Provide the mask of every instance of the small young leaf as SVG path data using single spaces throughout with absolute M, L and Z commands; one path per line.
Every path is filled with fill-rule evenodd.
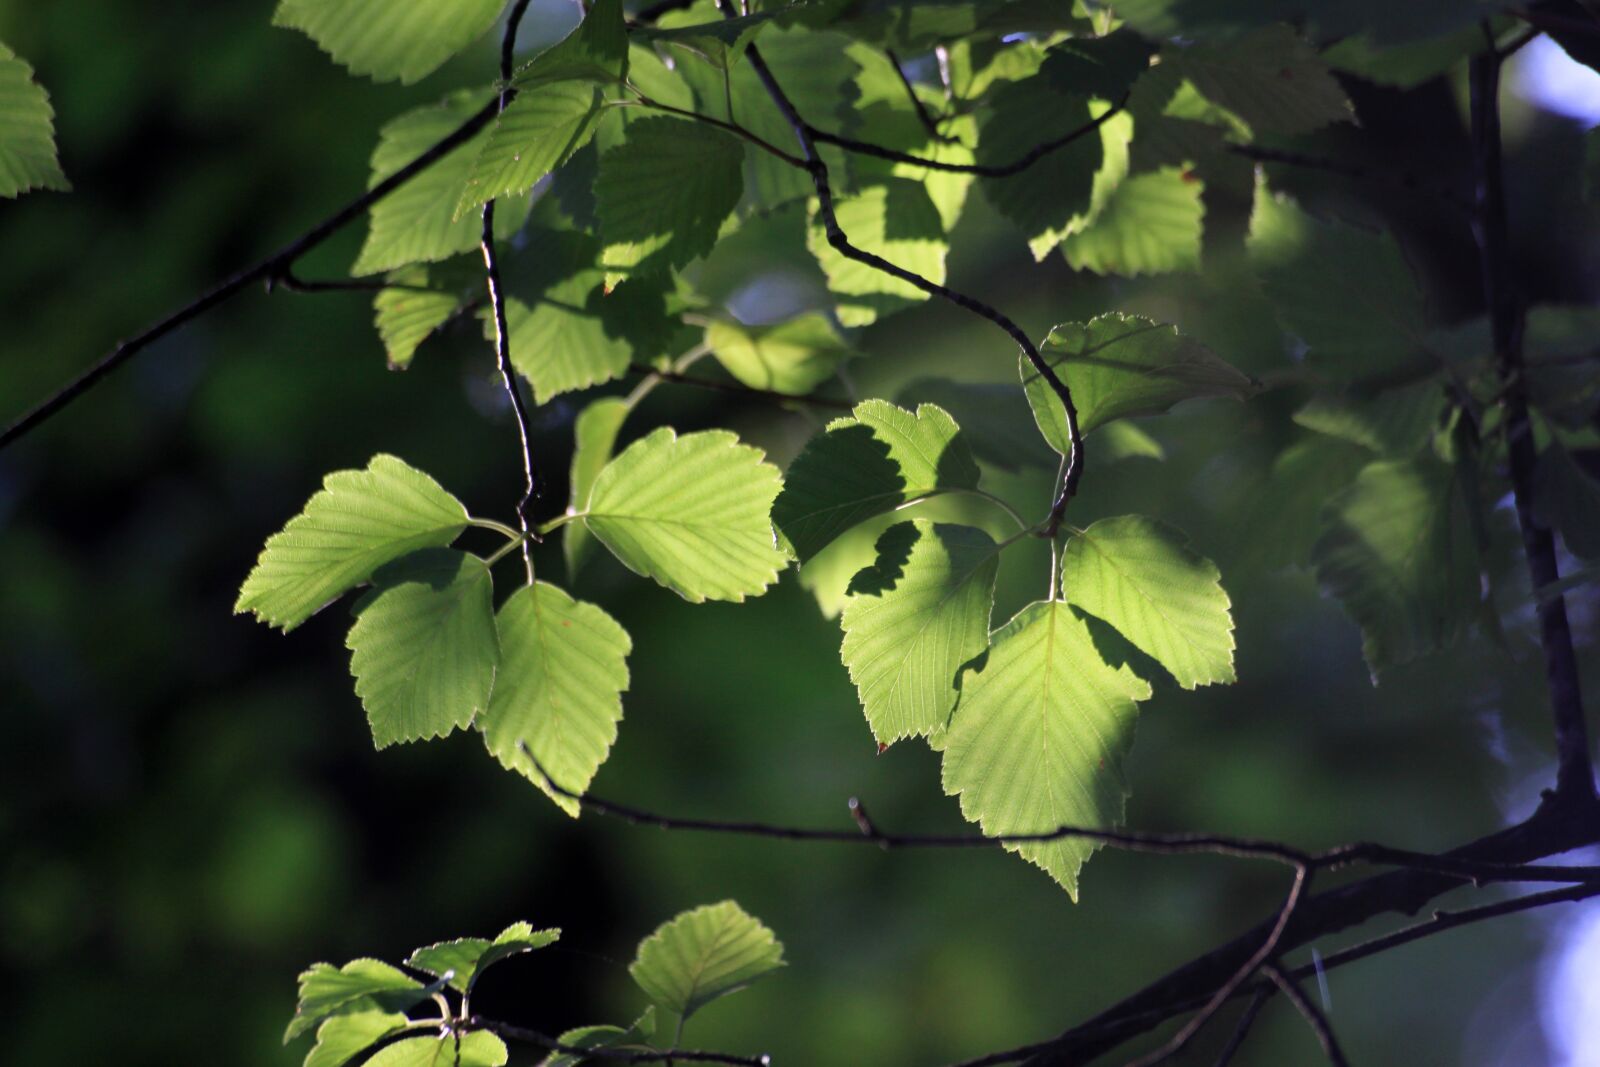
M 333 1016 L 324 1021 L 317 1031 L 316 1042 L 303 1062 L 303 1067 L 342 1067 L 379 1040 L 399 1030 L 410 1021 L 405 1014 L 375 1010 Z
M 367 1061 L 364 1067 L 504 1067 L 509 1058 L 509 1051 L 501 1039 L 490 1031 L 474 1030 L 469 1032 L 411 1038 L 388 1045 Z
M 460 992 L 469 993 L 487 968 L 504 959 L 543 948 L 558 941 L 562 931 L 556 928 L 536 930 L 527 922 L 519 922 L 508 927 L 494 939 L 466 938 L 438 943 L 415 950 L 406 961 L 406 966 L 432 974 Z
M 662 1009 L 687 1018 L 710 1001 L 737 990 L 783 966 L 783 949 L 771 930 L 745 912 L 731 900 L 686 911 L 660 927 L 640 944 L 629 972 L 637 984 Z
M 964 677 L 961 702 L 943 739 L 943 786 L 947 794 L 959 795 L 962 814 L 991 835 L 1047 833 L 1064 826 L 1111 828 L 1122 821 L 1127 790 L 1120 766 L 1132 743 L 1138 701 L 1149 698 L 1150 687 L 1125 666 L 1113 668 L 1103 661 L 1085 623 L 1062 601 L 1030 604 L 995 635 L 984 667 Z M 1081 838 L 1066 837 L 1052 842 L 1005 845 L 1046 871 L 1077 900 L 1077 871 L 1098 846 Z
M 980 529 L 917 520 L 893 525 L 878 539 L 876 562 L 853 577 L 840 621 L 844 632 L 840 656 L 856 685 L 872 732 L 881 746 L 906 737 L 933 735 L 945 727 L 957 698 L 956 678 L 960 668 L 986 650 L 999 554 L 995 542 Z
M 396 80 L 408 85 L 426 76 L 485 32 L 495 22 L 506 0 L 413 0 L 399 5 L 389 0 L 282 0 L 273 15 L 273 25 L 302 30 L 336 61 L 358 75 L 367 75 L 380 82 Z
M 290 631 L 343 592 L 368 579 L 378 567 L 420 549 L 448 545 L 466 528 L 468 516 L 464 506 L 428 476 L 391 455 L 375 455 L 365 470 L 336 471 L 325 478 L 324 487 L 283 530 L 269 538 L 256 564 L 242 585 L 234 613 L 252 612 L 262 621 Z
M 857 405 L 852 415 L 831 421 L 824 433 L 813 438 L 789 468 L 784 488 L 771 509 L 775 525 L 803 564 L 839 535 L 862 520 L 891 510 L 913 499 L 949 490 L 976 488 L 980 474 L 959 428 L 945 411 L 928 403 L 913 413 L 882 400 L 869 400 Z
M 839 225 L 853 245 L 935 283 L 943 284 L 948 246 L 939 212 L 922 184 L 902 178 L 886 178 L 852 196 L 840 198 L 834 205 Z M 928 300 L 929 294 L 909 282 L 890 276 L 877 268 L 847 257 L 831 246 L 814 202 L 807 243 L 827 278 L 829 292 L 835 297 L 837 318 L 845 326 L 866 326 L 882 316 Z
M 1465 634 L 1479 607 L 1479 564 L 1458 471 L 1426 455 L 1413 460 L 1376 462 L 1364 468 L 1353 485 L 1329 504 L 1329 525 L 1312 552 L 1318 579 L 1362 628 L 1364 656 L 1375 675 L 1426 653 L 1452 645 Z
M 1192 82 L 1205 97 L 1239 115 L 1257 133 L 1300 134 L 1352 117 L 1351 107 L 1340 87 L 1314 49 L 1286 25 L 1265 26 L 1233 41 L 1196 43 L 1184 48 L 1169 47 L 1163 51 L 1162 62 Z
M 608 286 L 631 272 L 658 272 L 681 266 L 711 250 L 724 220 L 731 214 L 742 194 L 743 145 L 734 137 L 714 127 L 672 118 L 652 118 L 630 124 L 625 142 L 602 155 L 596 193 Z
M 70 191 L 71 187 L 58 162 L 54 131 L 54 112 L 47 93 L 35 80 L 31 66 L 0 42 L 0 197 L 13 198 L 32 189 Z
M 569 474 L 570 495 L 569 512 L 576 514 L 586 510 L 594 481 L 613 455 L 617 437 L 631 409 L 626 399 L 618 397 L 603 397 L 593 401 L 579 413 L 574 426 L 575 443 Z M 593 537 L 582 522 L 573 522 L 562 527 L 562 545 L 569 581 L 576 578 L 593 549 Z
M 715 320 L 706 330 L 706 343 L 719 363 L 739 381 L 751 387 L 803 396 L 834 375 L 839 365 L 854 354 L 825 316 L 817 313 L 808 313 L 774 326 L 753 327 L 726 320 Z
M 379 291 L 373 300 L 375 326 L 384 345 L 390 369 L 404 369 L 409 365 L 416 350 L 425 339 L 458 312 L 462 302 L 456 293 L 443 290 L 420 291 L 429 281 L 426 267 L 415 265 L 391 273 L 386 280 L 394 285 Z
M 786 555 L 775 546 L 770 511 L 782 485 L 782 475 L 754 448 L 740 444 L 736 435 L 726 431 L 706 431 L 679 436 L 669 427 L 661 427 L 629 446 L 601 471 L 594 484 L 584 521 L 594 535 L 629 569 L 651 578 L 695 604 L 708 599 L 740 601 L 766 591 L 786 564 Z
M 481 221 L 474 216 L 456 217 L 455 206 L 489 131 L 485 130 L 450 152 L 371 207 L 369 232 L 351 274 L 370 275 L 392 270 L 414 263 L 439 261 L 477 247 L 481 237 Z M 371 159 L 373 186 L 416 159 L 482 108 L 489 99 L 487 91 L 460 91 L 449 96 L 442 104 L 412 110 L 385 125 Z M 520 229 L 528 214 L 530 199 L 527 195 L 504 199 L 496 213 L 496 235 L 504 239 Z
M 559 1038 L 560 1044 L 575 1048 L 598 1050 L 647 1045 L 655 1031 L 654 1006 L 648 1006 L 638 1019 L 628 1028 L 605 1024 L 575 1028 L 562 1033 Z M 578 1067 L 583 1064 L 594 1065 L 604 1064 L 606 1059 L 569 1052 L 554 1052 L 541 1062 L 540 1067 Z
M 351 669 L 378 748 L 397 742 L 438 737 L 469 724 L 487 706 L 499 656 L 492 606 L 492 584 L 488 568 L 475 556 L 447 549 L 426 549 L 387 566 L 374 575 L 373 588 L 355 607 L 356 620 L 345 642 L 352 652 Z
M 551 584 L 539 582 L 516 591 L 502 606 L 497 617 L 502 656 L 489 707 L 478 722 L 489 750 L 504 766 L 519 771 L 544 790 L 559 807 L 575 818 L 579 813 L 579 802 L 549 786 L 551 780 L 569 793 L 583 794 L 612 746 L 622 714 L 621 695 L 630 681 L 625 659 L 631 650 L 629 634 L 599 607 L 578 601 Z
M 286 1043 L 311 1030 L 323 1020 L 333 1016 L 378 1012 L 400 1012 L 427 997 L 430 991 L 421 983 L 388 964 L 374 959 L 356 959 L 339 968 L 327 963 L 315 963 L 299 976 L 297 1010 L 282 1039 Z
M 1201 200 L 1202 184 L 1198 179 L 1171 167 L 1133 176 L 1120 183 L 1094 219 L 1080 231 L 1066 236 L 1060 246 L 1067 261 L 1075 270 L 1130 276 L 1199 269 L 1204 208 Z
M 1063 590 L 1067 601 L 1110 624 L 1130 642 L 1165 667 L 1183 688 L 1235 681 L 1233 659 L 1234 642 L 1230 603 L 1215 565 L 1198 553 L 1179 530 L 1144 517 L 1132 515 L 1100 520 L 1068 541 L 1062 560 Z
M 1085 434 L 1114 419 L 1165 412 L 1181 400 L 1202 397 L 1245 397 L 1254 389 L 1252 380 L 1213 354 L 1208 348 L 1179 333 L 1176 327 L 1113 312 L 1084 323 L 1057 325 L 1039 348 L 1045 360 L 1067 384 L 1078 412 L 1080 433 Z M 1048 382 L 1022 356 L 1019 371 L 1040 432 L 1059 454 L 1069 454 L 1070 442 L 1064 407 Z

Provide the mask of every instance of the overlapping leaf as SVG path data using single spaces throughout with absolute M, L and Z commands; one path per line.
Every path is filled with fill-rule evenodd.
M 1445 405 L 1445 392 L 1435 380 L 1387 389 L 1373 395 L 1322 394 L 1312 399 L 1293 416 L 1295 422 L 1311 430 L 1358 444 L 1381 454 L 1399 456 L 1411 455 L 1423 449 L 1441 424 Z
M 744 987 L 783 966 L 783 948 L 771 930 L 730 900 L 686 911 L 663 925 L 641 943 L 629 971 L 637 984 L 661 1008 L 686 1018 L 710 1001 Z
M 269 538 L 259 560 L 245 580 L 234 608 L 236 613 L 253 612 L 260 620 L 287 630 L 293 629 L 338 595 L 368 579 L 380 566 L 420 549 L 447 545 L 465 529 L 468 517 L 464 506 L 427 475 L 391 455 L 375 455 L 365 470 L 337 471 L 326 476 L 323 487 L 282 531 Z
M 336 61 L 359 75 L 367 75 L 380 82 L 397 80 L 409 84 L 423 78 L 482 35 L 495 22 L 506 0 L 410 0 L 404 4 L 386 0 L 281 0 L 273 16 L 273 24 L 303 31 Z
M 823 433 L 812 439 L 790 466 L 783 491 L 772 508 L 772 520 L 803 564 L 844 531 L 867 518 L 889 511 L 912 499 L 945 491 L 977 487 L 979 472 L 959 428 L 946 412 L 932 404 L 924 404 L 913 413 L 882 400 L 869 400 L 857 405 L 852 415 L 832 421 Z
M 492 604 L 492 585 L 488 569 L 478 557 L 447 549 L 426 549 L 389 565 L 374 575 L 373 588 L 355 607 L 356 619 L 347 638 L 356 691 L 364 706 L 378 748 L 396 742 L 438 737 L 467 725 L 487 706 L 499 656 Z
M 465 938 L 439 943 L 415 950 L 406 961 L 406 966 L 434 975 L 459 992 L 468 993 L 487 968 L 505 959 L 546 947 L 560 939 L 561 930 L 552 928 L 536 930 L 527 922 L 518 922 L 508 927 L 493 939 Z
M 465 1032 L 410 1038 L 386 1046 L 365 1063 L 365 1067 L 504 1067 L 510 1056 L 503 1040 L 485 1029 Z
M 427 289 L 428 273 L 423 266 L 412 266 L 392 273 L 387 279 L 391 287 L 380 290 L 373 300 L 375 325 L 385 349 L 390 369 L 403 369 L 409 365 L 416 350 L 425 339 L 457 313 L 462 301 L 455 293 L 440 289 Z
M 603 397 L 592 402 L 579 413 L 574 425 L 575 442 L 569 474 L 570 497 L 568 510 L 576 515 L 587 508 L 590 491 L 596 478 L 612 457 L 617 437 L 631 409 L 626 400 L 619 397 Z M 593 537 L 582 522 L 574 522 L 562 527 L 562 548 L 570 579 L 580 571 L 593 549 Z
M 748 326 L 728 320 L 715 320 L 706 330 L 705 338 L 712 354 L 723 367 L 739 381 L 750 387 L 803 396 L 834 375 L 840 364 L 855 353 L 824 315 L 808 313 L 772 326 Z
M 982 177 L 978 183 L 985 196 L 1001 214 L 1016 224 L 1031 241 L 1053 234 L 1042 245 L 1047 250 L 1080 219 L 1089 214 L 1096 175 L 1107 156 L 1102 131 L 1092 131 L 1049 153 L 1021 171 L 1001 177 Z M 1064 90 L 1043 72 L 1031 78 L 1001 85 L 992 92 L 990 105 L 980 119 L 977 162 L 990 167 L 1011 166 L 1044 141 L 1061 137 L 1087 126 L 1105 107 L 1092 108 L 1088 97 Z M 1037 242 L 1034 246 L 1035 256 L 1044 254 Z
M 31 66 L 0 42 L 0 197 L 12 198 L 32 189 L 68 191 L 71 187 L 59 164 L 54 133 L 54 112 L 47 93 L 35 80 Z
M 1256 133 L 1301 134 L 1351 117 L 1351 107 L 1341 88 L 1315 50 L 1286 25 L 1272 25 L 1255 30 L 1235 40 L 1197 43 L 1182 48 L 1170 47 L 1163 51 L 1162 60 L 1178 75 L 1189 80 L 1208 99 L 1240 116 Z
M 736 435 L 725 431 L 706 431 L 679 436 L 669 427 L 662 427 L 633 443 L 601 471 L 593 486 L 584 520 L 591 532 L 631 570 L 651 578 L 695 604 L 708 599 L 740 601 L 763 592 L 777 577 L 788 557 L 775 546 L 770 513 L 783 479 L 757 449 L 740 444 Z
M 650 1005 L 632 1025 L 626 1028 L 607 1024 L 579 1027 L 563 1032 L 559 1038 L 560 1044 L 576 1049 L 599 1050 L 647 1044 L 656 1031 L 655 1008 Z M 578 1067 L 583 1064 L 593 1064 L 604 1060 L 588 1057 L 576 1052 L 555 1052 L 541 1062 L 540 1067 Z
M 1202 397 L 1246 397 L 1254 388 L 1252 380 L 1212 353 L 1208 348 L 1178 332 L 1177 327 L 1115 312 L 1084 322 L 1056 326 L 1039 349 L 1044 359 L 1067 385 L 1076 406 L 1080 433 L 1085 434 L 1114 419 L 1161 413 L 1183 400 Z M 1048 381 L 1022 356 L 1019 370 L 1036 422 L 1051 447 L 1064 456 L 1071 451 L 1065 408 Z
M 1202 184 L 1197 178 L 1171 167 L 1130 177 L 1120 183 L 1090 224 L 1063 239 L 1061 247 L 1066 260 L 1074 269 L 1127 276 L 1199 269 L 1204 208 L 1201 200 Z
M 317 1030 L 316 1043 L 304 1059 L 303 1067 L 342 1067 L 379 1040 L 399 1030 L 410 1021 L 404 1013 L 373 1010 L 335 1015 L 326 1019 Z
M 844 634 L 840 655 L 857 687 L 873 735 L 882 746 L 907 737 L 933 735 L 944 728 L 957 697 L 956 679 L 960 668 L 987 649 L 999 546 L 981 529 L 916 520 L 891 526 L 877 541 L 875 563 L 853 577 L 840 619 Z
M 427 997 L 430 991 L 420 982 L 388 964 L 374 959 L 356 959 L 339 968 L 327 963 L 315 963 L 299 976 L 297 1009 L 283 1036 L 286 1043 L 311 1030 L 324 1020 L 334 1016 L 375 1012 L 400 1012 Z
M 1112 625 L 1131 643 L 1161 664 L 1185 688 L 1235 681 L 1233 658 L 1234 642 L 1230 603 L 1215 565 L 1198 553 L 1180 531 L 1149 518 L 1132 515 L 1100 520 L 1068 540 L 1061 564 L 1064 597 L 1072 604 Z
M 627 632 L 599 607 L 576 600 L 555 585 L 541 582 L 517 590 L 500 608 L 497 621 L 502 653 L 492 698 L 479 723 L 489 750 L 502 764 L 527 776 L 566 812 L 576 818 L 580 805 L 569 794 L 583 794 L 612 746 L 622 714 L 621 696 L 630 681 L 626 661 L 632 645 Z
M 1103 661 L 1086 626 L 1064 602 L 1032 603 L 995 634 L 983 669 L 963 677 L 961 701 L 944 738 L 943 785 L 947 793 L 960 796 L 961 812 L 990 835 L 1049 833 L 1065 826 L 1108 828 L 1121 823 L 1127 791 L 1120 764 L 1132 745 L 1138 701 L 1148 698 L 1150 687 L 1125 666 L 1113 669 Z M 1056 841 L 1005 845 L 1044 869 L 1076 899 L 1078 870 L 1097 846 L 1081 838 L 1065 837 Z
M 948 246 L 939 212 L 922 184 L 902 178 L 886 178 L 854 195 L 835 201 L 837 223 L 852 245 L 935 284 L 943 284 Z M 827 278 L 828 290 L 834 296 L 836 316 L 844 326 L 865 326 L 882 316 L 928 300 L 929 294 L 915 284 L 849 257 L 829 244 L 824 224 L 814 205 L 807 243 Z
M 457 218 L 493 198 L 527 192 L 538 180 L 567 161 L 592 138 L 604 107 L 601 89 L 588 81 L 560 81 L 524 90 L 503 111 L 483 142 L 467 176 L 456 211 Z

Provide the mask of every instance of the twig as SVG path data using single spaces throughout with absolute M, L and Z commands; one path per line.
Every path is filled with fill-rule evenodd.
M 1256 992 L 1240 1017 L 1231 1036 L 1219 1054 L 1213 1067 L 1228 1067 L 1249 1035 L 1260 1012 L 1272 996 L 1271 990 L 1263 988 Z
M 139 334 L 118 344 L 110 353 L 10 425 L 0 435 L 0 450 L 22 437 L 65 408 L 110 373 L 155 342 L 256 283 L 278 277 L 297 260 L 363 214 L 366 210 L 423 172 L 483 129 L 499 112 L 499 100 L 492 100 L 418 157 L 252 267 L 238 272 Z
M 1524 381 L 1522 345 L 1526 311 L 1511 273 L 1510 237 L 1505 194 L 1498 99 L 1501 61 L 1493 51 L 1492 31 L 1485 25 L 1491 51 L 1471 59 L 1470 92 L 1477 193 L 1475 224 L 1485 300 L 1490 315 L 1497 372 L 1501 381 L 1510 476 L 1531 586 L 1536 589 L 1553 586 L 1560 578 L 1553 534 L 1534 511 L 1534 481 L 1538 460 Z M 1555 791 L 1562 797 L 1593 802 L 1596 791 L 1574 647 L 1564 596 L 1558 594 L 1537 603 L 1541 643 L 1554 723 L 1558 765 Z
M 633 91 L 641 106 L 679 116 L 717 128 L 746 140 L 770 154 L 792 166 L 804 169 L 804 160 L 779 148 L 746 127 L 735 122 L 726 121 L 705 113 L 683 108 L 657 101 L 630 84 L 628 88 Z
M 1308 999 L 1298 985 L 1275 964 L 1270 962 L 1263 965 L 1262 970 L 1268 978 L 1299 1011 L 1313 1031 L 1333 1067 L 1350 1067 L 1341 1049 L 1326 1017 L 1318 1007 Z
M 946 143 L 959 143 L 956 137 L 942 133 L 939 127 L 939 121 L 930 113 L 917 93 L 914 85 L 906 73 L 903 64 L 894 50 L 885 48 L 885 54 L 905 89 L 908 98 L 926 132 L 935 140 Z
M 439 294 L 445 292 L 435 287 L 392 282 L 382 279 L 354 278 L 350 279 L 310 280 L 299 278 L 291 268 L 285 267 L 277 276 L 266 279 L 266 284 L 269 290 L 280 286 L 289 292 L 307 293 L 338 292 L 342 291 L 379 292 L 391 290 L 433 294 Z
M 551 1051 L 578 1056 L 583 1060 L 602 1060 L 621 1063 L 640 1063 L 674 1061 L 732 1065 L 739 1067 L 769 1067 L 771 1061 L 768 1055 L 744 1056 L 716 1052 L 679 1049 L 665 1050 L 632 1050 L 617 1048 L 589 1048 L 564 1043 L 539 1031 L 496 1021 L 473 1017 L 466 1022 L 467 1029 L 491 1032 L 503 1038 L 539 1046 Z
M 1388 171 L 1303 152 L 1252 144 L 1228 143 L 1226 148 L 1229 152 L 1258 162 L 1271 163 L 1321 171 L 1359 181 L 1390 186 L 1414 194 L 1438 200 L 1460 212 L 1471 212 L 1471 203 L 1455 193 L 1426 180 L 1409 171 Z
M 483 206 L 480 244 L 485 264 L 488 293 L 493 312 L 496 361 L 518 428 L 525 479 L 524 490 L 515 508 L 522 536 L 519 543 L 524 562 L 527 582 L 531 586 L 535 580 L 531 545 L 539 539 L 527 512 L 540 493 L 540 481 L 532 450 L 529 414 L 518 383 L 516 371 L 511 360 L 505 299 L 495 246 L 495 199 L 491 198 Z M 503 113 L 511 99 L 515 36 L 530 0 L 516 0 L 510 11 L 502 37 L 500 66 L 501 86 L 497 109 Z
M 855 405 L 846 400 L 810 395 L 799 395 L 745 385 L 737 382 L 727 382 L 693 376 L 670 370 L 666 370 L 643 363 L 630 363 L 629 371 L 653 376 L 663 381 L 716 391 L 762 399 L 780 403 L 793 403 L 835 410 L 848 411 Z
M 770 96 L 795 133 L 818 197 L 818 209 L 829 245 L 843 255 L 910 284 L 923 291 L 942 298 L 997 325 L 1012 338 L 1062 402 L 1069 431 L 1071 456 L 1042 533 L 1053 540 L 1059 529 L 1068 503 L 1076 493 L 1084 466 L 1084 451 L 1076 409 L 1069 388 L 1044 360 L 1034 344 L 1015 322 L 993 307 L 963 293 L 934 282 L 852 244 L 838 222 L 828 170 L 817 150 L 810 129 L 778 82 L 755 44 L 750 44 L 745 55 Z M 732 7 L 724 0 L 717 0 L 725 17 L 734 18 Z

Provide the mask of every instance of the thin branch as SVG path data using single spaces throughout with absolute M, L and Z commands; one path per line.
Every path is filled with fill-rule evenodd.
M 375 204 L 426 170 L 482 130 L 499 112 L 499 100 L 492 100 L 418 157 L 253 266 L 240 271 L 139 334 L 118 344 L 111 352 L 5 429 L 0 435 L 0 450 L 16 441 L 65 408 L 119 366 L 164 337 L 252 285 L 278 277 L 303 255 L 320 245 Z
M 1231 153 L 1259 162 L 1272 163 L 1320 171 L 1359 181 L 1389 186 L 1413 194 L 1437 200 L 1460 212 L 1471 212 L 1471 202 L 1407 170 L 1393 171 L 1351 163 L 1329 157 L 1291 150 L 1260 145 L 1229 143 L 1225 148 Z
M 1042 357 L 1034 344 L 1016 323 L 995 308 L 965 294 L 932 281 L 852 244 L 838 222 L 828 170 L 817 150 L 809 127 L 780 85 L 755 44 L 745 51 L 751 66 L 797 137 L 818 197 L 818 213 L 823 222 L 828 243 L 842 255 L 901 280 L 929 294 L 938 296 L 997 325 L 1015 341 L 1037 371 L 1044 377 L 1063 405 L 1071 446 L 1068 466 L 1042 533 L 1053 539 L 1064 517 L 1066 506 L 1075 494 L 1084 468 L 1084 451 L 1076 408 L 1068 387 Z M 717 0 L 725 17 L 734 17 L 727 0 Z
M 1541 522 L 1534 509 L 1534 482 L 1538 459 L 1523 374 L 1524 305 L 1512 274 L 1512 257 L 1504 182 L 1499 105 L 1501 59 L 1494 53 L 1492 32 L 1484 27 L 1492 51 L 1472 58 L 1470 72 L 1471 122 L 1477 184 L 1477 211 L 1475 225 L 1485 300 L 1490 314 L 1496 369 L 1501 381 L 1510 477 L 1531 587 L 1538 589 L 1552 586 L 1561 579 L 1552 531 Z M 1557 794 L 1593 802 L 1596 792 L 1575 650 L 1563 595 L 1540 600 L 1537 611 L 1557 749 Z
M 1213 1067 L 1228 1067 L 1248 1037 L 1260 1013 L 1272 995 L 1271 989 L 1262 988 L 1256 992 L 1240 1017 L 1231 1036 L 1220 1052 Z
M 676 115 L 709 125 L 744 139 L 792 166 L 803 169 L 805 165 L 804 160 L 779 148 L 749 129 L 735 122 L 725 121 L 708 114 L 683 108 L 657 101 L 630 84 L 628 88 L 633 92 L 642 106 Z
M 928 134 L 936 140 L 946 143 L 959 143 L 956 137 L 942 133 L 939 127 L 939 122 L 926 107 L 917 93 L 914 85 L 905 71 L 904 66 L 897 54 L 891 49 L 885 49 L 885 54 L 906 91 L 907 96 L 921 123 Z
M 1299 986 L 1275 964 L 1269 962 L 1261 968 L 1268 978 L 1285 996 L 1303 1016 L 1313 1031 L 1333 1067 L 1350 1067 L 1323 1012 L 1309 1000 Z
M 633 1050 L 618 1048 L 589 1048 L 564 1043 L 539 1031 L 496 1021 L 473 1017 L 466 1022 L 466 1029 L 487 1031 L 507 1039 L 541 1047 L 551 1051 L 580 1057 L 583 1061 L 600 1060 L 618 1063 L 683 1062 L 734 1065 L 738 1067 L 769 1067 L 771 1061 L 768 1055 L 744 1056 L 716 1052 L 679 1049 L 665 1050 Z
M 298 293 L 315 293 L 353 291 L 362 292 L 379 292 L 391 290 L 450 295 L 435 287 L 392 282 L 382 279 L 354 278 L 349 279 L 313 280 L 302 279 L 293 272 L 292 268 L 285 267 L 280 273 L 266 281 L 269 290 L 280 286 L 286 290 Z
M 488 293 L 493 312 L 495 350 L 497 366 L 517 424 L 524 472 L 524 490 L 516 505 L 516 512 L 522 536 L 519 542 L 528 585 L 533 585 L 535 578 L 531 545 L 538 537 L 531 524 L 528 512 L 533 502 L 540 494 L 540 479 L 532 452 L 530 418 L 511 359 L 505 298 L 495 246 L 495 223 L 496 201 L 492 198 L 483 205 L 480 245 L 485 264 Z M 502 113 L 512 98 L 511 80 L 514 70 L 514 46 L 517 29 L 531 0 L 516 0 L 510 11 L 502 37 L 500 69 L 501 87 L 497 107 Z
M 834 410 L 849 411 L 855 406 L 846 400 L 810 395 L 798 395 L 746 385 L 738 382 L 721 381 L 693 376 L 670 370 L 666 370 L 643 363 L 630 363 L 629 369 L 633 372 L 653 376 L 663 381 L 781 403 L 795 403 Z

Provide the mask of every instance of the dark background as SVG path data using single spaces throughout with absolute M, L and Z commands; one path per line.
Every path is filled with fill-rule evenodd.
M 588 818 L 576 823 L 488 758 L 472 735 L 375 752 L 347 673 L 342 605 L 284 637 L 230 610 L 262 540 L 296 511 L 326 473 L 390 451 L 433 474 L 478 513 L 508 518 L 520 476 L 514 434 L 474 324 L 458 323 L 405 373 L 386 373 L 365 295 L 246 294 L 153 348 L 47 427 L 0 455 L 0 954 L 8 1062 L 291 1064 L 305 1052 L 279 1046 L 299 970 L 314 960 L 404 956 L 413 946 L 527 921 L 566 929 L 560 946 L 502 966 L 481 985 L 480 1012 L 547 1029 L 631 1018 L 644 1004 L 624 972 L 637 940 L 680 909 L 732 896 L 774 928 L 787 947 L 788 969 L 693 1020 L 691 1044 L 778 1055 L 780 1063 L 935 1064 L 1048 1036 L 1267 913 L 1287 887 L 1281 869 L 1234 860 L 1101 854 L 1086 869 L 1077 906 L 1036 868 L 1001 852 L 919 853 L 664 834 Z M 0 203 L 0 419 L 11 419 L 111 346 L 318 219 L 361 188 L 378 124 L 457 85 L 485 83 L 494 59 L 489 41 L 407 90 L 350 77 L 299 34 L 269 27 L 271 3 L 179 5 L 0 2 L 0 37 L 34 65 L 55 103 L 63 163 L 77 190 Z M 1131 767 L 1130 825 L 1260 835 L 1314 848 L 1365 837 L 1432 850 L 1484 833 L 1531 810 L 1551 764 L 1541 678 L 1520 591 L 1504 591 L 1509 652 L 1478 641 L 1370 684 L 1355 631 L 1305 572 L 1272 567 L 1256 493 L 1298 398 L 1280 391 L 1246 405 L 1200 403 L 1149 425 L 1169 457 L 1090 467 L 1074 522 L 1138 509 L 1179 523 L 1221 567 L 1238 617 L 1238 686 L 1184 693 L 1168 685 L 1147 705 Z M 927 748 L 907 742 L 878 757 L 837 654 L 839 633 L 792 574 L 748 605 L 691 605 L 600 560 L 575 585 L 635 635 L 625 723 L 594 791 L 669 812 L 848 827 L 845 798 L 859 794 L 885 828 L 962 829 Z M 1357 1064 L 1597 1064 L 1600 912 L 1569 908 L 1445 936 L 1330 975 L 1331 1016 Z M 1120 308 L 1172 320 L 1256 374 L 1286 365 L 1281 340 L 1237 264 L 1242 206 L 1212 203 L 1206 272 L 1138 284 L 1075 275 L 1056 257 L 1037 267 L 976 191 L 953 244 L 952 281 L 1005 307 L 1031 331 Z M 1600 286 L 1596 214 L 1574 215 L 1583 123 L 1525 102 L 1512 88 L 1505 99 L 1519 271 L 1534 300 L 1593 303 Z M 1398 192 L 1272 172 L 1310 204 L 1393 228 L 1423 277 L 1441 326 L 1478 313 L 1471 234 L 1439 206 Z M 866 329 L 851 377 L 864 394 L 892 396 L 911 377 L 1014 381 L 1014 352 L 990 326 L 928 305 Z M 1468 161 L 1461 87 L 1442 80 L 1407 94 L 1351 83 L 1365 133 L 1332 131 L 1322 145 L 1437 174 L 1464 193 Z M 811 417 L 713 394 L 660 388 L 630 427 L 730 425 L 784 462 L 816 427 Z M 1315 1063 L 1315 1044 L 1281 1003 L 1270 1008 L 1242 1064 Z M 537 447 L 552 472 L 564 470 L 577 397 L 539 410 Z M 1004 566 L 997 623 L 1039 592 L 1042 561 L 1031 547 Z M 339 277 L 360 243 L 358 225 L 301 265 L 307 277 Z M 1048 478 L 990 472 L 985 483 L 1035 512 L 1048 500 Z M 1595 591 L 1578 589 L 1571 605 L 1595 701 Z M 537 0 L 529 41 L 572 19 L 566 4 Z M 705 284 L 770 267 L 733 258 Z M 788 290 L 814 299 L 814 278 L 800 270 Z M 540 571 L 561 575 L 554 545 Z

